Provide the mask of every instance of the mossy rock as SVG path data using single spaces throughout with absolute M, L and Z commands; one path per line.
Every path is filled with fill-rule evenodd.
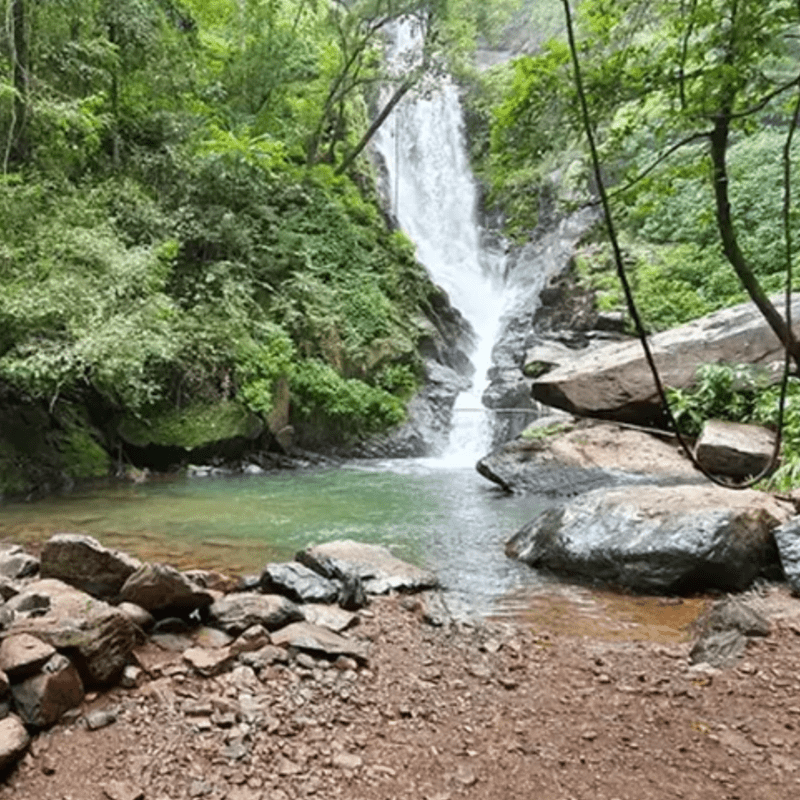
M 223 401 L 211 404 L 197 404 L 181 409 L 172 409 L 148 415 L 147 419 L 124 418 L 117 428 L 117 433 L 127 444 L 140 448 L 151 446 L 180 448 L 189 451 L 214 443 L 239 438 L 251 440 L 257 438 L 264 430 L 263 422 L 243 406 L 235 401 Z

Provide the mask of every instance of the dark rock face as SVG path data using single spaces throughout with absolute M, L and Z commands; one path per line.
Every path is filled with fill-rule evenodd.
M 301 564 L 292 562 L 271 564 L 266 565 L 260 577 L 260 590 L 266 594 L 282 594 L 297 602 L 333 603 L 337 600 L 340 588 L 338 584 L 327 579 L 311 569 Z
M 142 566 L 141 561 L 124 553 L 106 548 L 95 539 L 89 536 L 70 533 L 61 533 L 53 536 L 47 541 L 42 552 L 41 565 L 41 577 L 60 580 L 101 599 L 114 600 L 128 577 Z
M 237 636 L 253 625 L 261 625 L 268 630 L 275 630 L 288 624 L 303 619 L 303 614 L 300 608 L 287 598 L 277 595 L 263 595 L 247 593 L 231 593 L 213 603 L 208 610 L 211 623 L 232 635 Z
M 507 544 L 506 553 L 533 566 L 594 581 L 600 581 L 645 592 L 668 593 L 706 589 L 740 590 L 747 587 L 763 568 L 774 563 L 776 556 L 772 531 L 789 517 L 789 509 L 767 495 L 750 491 L 741 492 L 704 486 L 638 486 L 619 489 L 593 491 L 569 503 L 548 509 L 514 535 Z
M 800 593 L 800 517 L 795 517 L 775 529 L 774 536 L 784 574 L 794 593 Z

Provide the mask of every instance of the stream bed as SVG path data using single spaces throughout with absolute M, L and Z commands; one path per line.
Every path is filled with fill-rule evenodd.
M 611 638 L 677 641 L 687 638 L 691 623 L 705 606 L 706 599 L 644 598 L 564 583 L 505 557 L 504 541 L 549 503 L 542 497 L 505 495 L 481 478 L 472 468 L 456 468 L 435 460 L 412 460 L 353 462 L 340 467 L 220 478 L 158 477 L 139 484 L 113 483 L 28 503 L 6 504 L 0 508 L 0 539 L 26 544 L 34 551 L 54 532 L 85 533 L 145 560 L 162 561 L 184 568 L 203 568 L 238 575 L 259 573 L 266 562 L 291 560 L 296 552 L 311 544 L 345 538 L 384 545 L 399 557 L 435 571 L 455 604 L 479 615 L 526 621 L 541 630 L 576 635 L 603 635 Z

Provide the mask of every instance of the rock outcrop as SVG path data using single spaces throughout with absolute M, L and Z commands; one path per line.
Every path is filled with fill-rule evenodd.
M 540 402 L 579 415 L 657 426 L 663 423 L 661 405 L 640 343 L 636 340 L 587 349 L 568 362 L 535 379 L 532 386 L 533 397 Z M 680 327 L 654 335 L 650 341 L 655 361 L 666 386 L 684 388 L 694 384 L 696 368 L 703 363 L 719 362 L 769 365 L 782 359 L 782 345 L 753 304 L 745 303 L 707 316 Z M 795 319 L 800 318 L 800 296 L 794 296 L 792 313 Z M 800 322 L 795 327 L 795 334 L 800 336 Z
M 532 566 L 590 581 L 598 581 L 650 593 L 676 593 L 709 589 L 742 590 L 762 571 L 777 562 L 773 531 L 791 518 L 793 508 L 761 492 L 728 490 L 710 486 L 682 486 L 668 487 L 645 485 L 590 492 L 570 502 L 546 510 L 521 529 L 507 542 L 506 553 Z

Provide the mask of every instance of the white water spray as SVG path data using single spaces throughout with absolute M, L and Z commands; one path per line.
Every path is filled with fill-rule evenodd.
M 457 88 L 449 77 L 442 77 L 422 92 L 411 92 L 395 108 L 376 134 L 374 144 L 384 159 L 388 175 L 392 209 L 402 229 L 416 245 L 418 259 L 427 269 L 433 281 L 444 288 L 453 304 L 473 326 L 477 338 L 476 350 L 470 354 L 475 370 L 472 388 L 457 398 L 449 444 L 443 457 L 448 466 L 471 466 L 489 447 L 491 435 L 489 413 L 482 405 L 481 399 L 504 304 L 503 284 L 504 258 L 481 247 L 477 218 L 477 191 L 469 165 L 464 134 L 464 121 Z M 389 60 L 407 69 L 419 47 L 419 37 L 411 21 L 397 24 Z

